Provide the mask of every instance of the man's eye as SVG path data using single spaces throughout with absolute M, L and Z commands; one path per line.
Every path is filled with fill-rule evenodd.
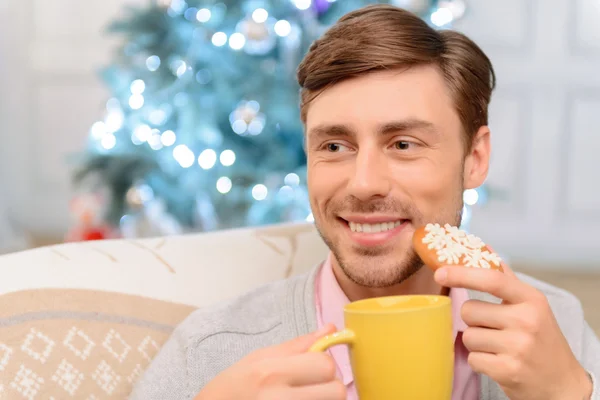
M 395 147 L 400 150 L 408 150 L 411 146 L 412 143 L 407 141 L 399 141 L 395 143 Z
M 338 152 L 343 151 L 347 149 L 347 147 L 342 145 L 338 143 L 330 143 L 326 145 L 328 151 L 331 152 Z

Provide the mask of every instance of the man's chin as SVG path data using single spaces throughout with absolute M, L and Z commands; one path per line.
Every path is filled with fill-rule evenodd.
M 391 257 L 394 251 L 393 246 L 387 246 L 383 245 L 379 246 L 368 246 L 353 245 L 351 248 L 351 252 L 354 257 L 383 257 L 381 258 Z
M 409 260 L 404 260 L 404 262 L 392 263 L 386 262 L 370 257 L 368 263 L 360 263 L 359 259 L 352 263 L 340 263 L 340 267 L 344 274 L 350 280 L 356 284 L 365 288 L 378 289 L 388 288 L 402 283 L 411 277 L 422 268 L 422 263 Z

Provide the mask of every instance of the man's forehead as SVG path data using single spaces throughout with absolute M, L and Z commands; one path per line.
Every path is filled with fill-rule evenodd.
M 382 132 L 418 130 L 430 133 L 440 132 L 460 121 L 457 112 L 442 75 L 433 68 L 424 68 L 411 71 L 388 71 L 367 75 L 339 83 L 323 91 L 308 105 L 306 115 L 306 131 L 308 136 L 347 132 L 359 130 Z

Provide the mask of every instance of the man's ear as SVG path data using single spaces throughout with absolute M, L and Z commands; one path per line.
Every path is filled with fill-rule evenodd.
M 482 185 L 487 177 L 489 168 L 491 149 L 491 134 L 488 126 L 481 126 L 473 138 L 471 147 L 465 158 L 464 169 L 464 180 L 463 184 L 465 189 L 471 189 L 476 188 Z

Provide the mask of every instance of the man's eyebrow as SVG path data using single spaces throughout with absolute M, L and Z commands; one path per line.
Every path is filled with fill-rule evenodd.
M 350 126 L 342 124 L 322 124 L 314 127 L 310 129 L 307 136 L 319 138 L 336 138 L 342 136 L 348 136 L 353 137 L 355 136 L 355 132 Z
M 378 132 L 383 135 L 413 131 L 417 130 L 436 135 L 439 135 L 439 131 L 438 131 L 433 123 L 420 119 L 407 119 L 405 120 L 401 120 L 388 122 L 383 124 L 378 128 Z
M 396 134 L 406 132 L 418 130 L 435 135 L 439 135 L 439 132 L 436 128 L 433 123 L 420 119 L 409 119 L 386 122 L 377 128 L 377 132 L 382 135 Z M 351 127 L 344 124 L 321 124 L 309 129 L 308 136 L 322 138 L 335 138 L 343 136 L 350 137 L 355 137 L 357 132 Z

